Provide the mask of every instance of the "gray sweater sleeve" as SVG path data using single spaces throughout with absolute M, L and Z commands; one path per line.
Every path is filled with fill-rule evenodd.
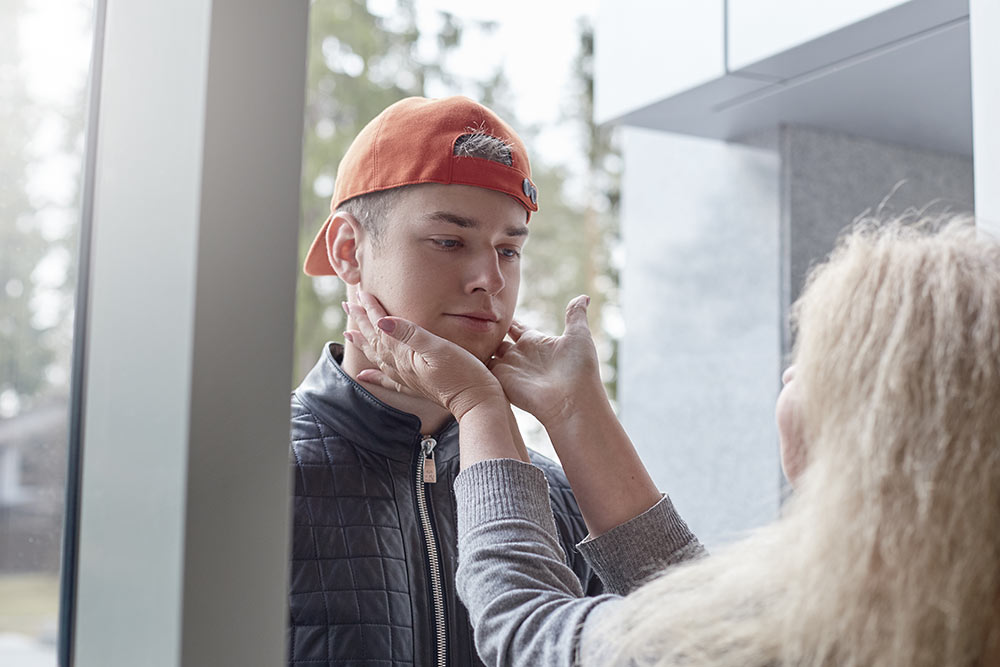
M 578 646 L 595 644 L 580 637 L 594 632 L 590 618 L 613 616 L 622 598 L 610 594 L 585 598 L 577 578 L 565 563 L 554 521 L 544 474 L 534 466 L 509 459 L 481 461 L 461 473 L 454 484 L 458 507 L 459 551 L 457 589 L 473 622 L 477 650 L 487 665 L 553 665 L 596 664 L 589 655 L 577 656 Z M 582 549 L 603 580 L 625 593 L 658 568 L 699 553 L 701 548 L 666 499 L 642 515 L 593 540 L 586 541 Z M 635 549 L 649 553 L 623 554 Z
M 663 496 L 658 503 L 645 512 L 595 538 L 589 537 L 578 545 L 578 549 L 601 579 L 608 592 L 620 595 L 626 595 L 669 566 L 707 554 L 704 548 L 677 513 L 669 497 Z

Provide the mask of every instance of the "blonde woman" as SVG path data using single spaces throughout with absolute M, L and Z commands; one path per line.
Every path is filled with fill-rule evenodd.
M 512 327 L 513 342 L 499 349 L 488 373 L 462 350 L 382 311 L 370 297 L 351 309 L 360 327 L 351 337 L 382 368 L 361 379 L 384 383 L 401 383 L 448 406 L 460 421 L 464 472 L 456 479 L 460 535 L 459 589 L 475 624 L 478 651 L 489 665 L 747 665 L 964 666 L 1000 663 L 1000 244 L 979 238 L 969 222 L 955 222 L 934 233 L 926 224 L 862 225 L 842 240 L 827 262 L 814 270 L 794 311 L 797 334 L 794 371 L 787 373 L 777 409 L 783 465 L 795 488 L 781 519 L 712 557 L 697 558 L 702 548 L 651 483 L 620 426 L 596 395 L 596 360 L 586 327 L 584 298 L 570 303 L 565 336 L 554 338 Z M 506 399 L 539 414 L 563 461 L 592 535 L 580 546 L 615 595 L 583 599 L 561 564 L 543 479 L 524 461 L 506 420 Z M 663 572 L 645 583 L 652 567 Z

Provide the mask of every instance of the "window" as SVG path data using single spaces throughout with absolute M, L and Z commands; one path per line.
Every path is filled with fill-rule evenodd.
M 93 2 L 86 0 L 50 4 L 39 0 L 16 0 L 0 5 L 0 124 L 4 129 L 0 147 L 0 664 L 56 665 L 61 545 L 65 495 L 74 299 L 78 248 L 87 80 L 91 47 Z

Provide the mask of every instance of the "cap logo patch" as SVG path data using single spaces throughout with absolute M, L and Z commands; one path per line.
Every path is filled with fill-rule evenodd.
M 537 189 L 531 182 L 529 178 L 524 178 L 522 185 L 523 191 L 526 197 L 528 197 L 533 204 L 537 205 Z

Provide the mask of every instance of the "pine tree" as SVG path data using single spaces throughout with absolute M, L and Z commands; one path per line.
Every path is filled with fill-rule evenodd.
M 300 257 L 302 261 L 322 221 L 328 216 L 336 168 L 350 143 L 368 121 L 389 105 L 407 96 L 424 95 L 430 81 L 447 85 L 455 83 L 443 65 L 448 53 L 461 43 L 463 26 L 453 15 L 441 13 L 441 24 L 435 41 L 438 51 L 427 61 L 418 54 L 419 33 L 413 0 L 397 0 L 395 11 L 385 17 L 372 12 L 365 0 L 333 0 L 313 3 L 311 9 L 301 206 Z M 345 320 L 339 304 L 344 298 L 343 284 L 335 277 L 310 278 L 300 272 L 297 290 L 294 384 L 308 372 L 326 341 L 341 339 Z
M 0 136 L 0 417 L 9 417 L 26 408 L 46 386 L 45 369 L 55 357 L 47 337 L 50 328 L 38 322 L 35 311 L 38 289 L 36 268 L 49 249 L 35 216 L 36 207 L 29 196 L 29 170 L 31 158 L 28 152 L 28 140 L 37 130 L 37 114 L 29 98 L 19 57 L 18 18 L 23 14 L 23 3 L 13 0 L 0 5 L 0 127 L 4 128 Z

